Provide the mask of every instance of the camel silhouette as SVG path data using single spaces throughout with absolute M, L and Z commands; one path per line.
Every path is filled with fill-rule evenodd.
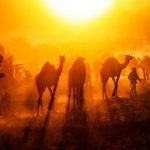
M 37 74 L 36 80 L 35 80 L 38 93 L 39 97 L 38 98 L 37 115 L 38 117 L 39 113 L 39 109 L 40 105 L 43 113 L 44 111 L 43 112 L 42 96 L 46 88 L 48 88 L 49 91 L 51 95 L 51 103 L 55 102 L 54 101 L 55 94 L 58 84 L 60 76 L 62 72 L 64 61 L 65 63 L 65 58 L 64 56 L 60 56 L 60 60 L 59 67 L 57 69 L 52 65 L 48 62 L 46 62 L 38 75 Z M 48 108 L 49 111 L 50 107 L 50 105 Z
M 149 56 L 145 56 L 140 62 L 139 67 L 140 68 L 142 69 L 143 73 L 144 80 L 145 80 L 149 79 L 150 71 L 150 57 Z
M 73 63 L 71 68 L 69 72 L 68 82 L 69 92 L 68 99 L 69 97 L 69 102 L 70 104 L 71 93 L 73 89 L 73 94 L 74 104 L 75 106 L 75 102 L 77 102 L 77 106 L 82 106 L 84 102 L 84 95 L 83 97 L 84 90 L 84 86 L 86 78 L 86 67 L 84 62 L 84 58 L 78 57 L 76 61 Z
M 134 59 L 133 58 L 132 56 L 128 55 L 126 55 L 124 63 L 122 63 L 122 64 L 118 62 L 115 58 L 112 57 L 107 59 L 103 64 L 102 69 L 101 67 L 100 73 L 102 84 L 102 98 L 105 99 L 105 98 L 108 99 L 106 91 L 106 85 L 109 79 L 109 77 L 111 77 L 114 83 L 114 89 L 112 95 L 113 96 L 117 96 L 118 80 L 119 82 L 120 75 L 122 70 L 129 64 L 130 60 Z M 115 78 L 116 76 L 116 80 Z

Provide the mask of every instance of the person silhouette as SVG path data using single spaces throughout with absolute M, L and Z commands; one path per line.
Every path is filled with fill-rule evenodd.
M 129 73 L 128 78 L 130 81 L 130 87 L 131 85 L 130 92 L 130 97 L 133 97 L 137 96 L 136 88 L 137 82 L 138 79 L 141 83 L 141 80 L 138 75 L 136 68 L 135 67 L 131 69 L 133 70 Z

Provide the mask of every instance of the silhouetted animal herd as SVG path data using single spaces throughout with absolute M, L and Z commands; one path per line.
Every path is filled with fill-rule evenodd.
M 145 56 L 143 60 L 139 60 L 139 61 L 133 57 L 129 55 L 126 55 L 123 63 L 118 62 L 115 58 L 111 57 L 106 59 L 102 65 L 101 69 L 98 70 L 99 74 L 101 78 L 102 86 L 102 98 L 104 99 L 108 99 L 107 93 L 106 90 L 106 85 L 110 77 L 114 83 L 114 89 L 111 95 L 117 97 L 118 82 L 121 75 L 122 70 L 126 68 L 132 59 L 133 60 L 136 68 L 142 68 L 143 74 L 143 78 L 146 79 L 144 80 L 149 79 L 150 67 L 150 57 L 146 56 Z M 48 88 L 49 92 L 50 92 L 51 98 L 48 108 L 49 111 L 54 102 L 56 89 L 57 89 L 60 77 L 62 73 L 63 67 L 64 62 L 65 64 L 65 58 L 64 56 L 60 56 L 59 65 L 57 69 L 56 67 L 48 62 L 46 62 L 43 66 L 41 70 L 36 77 L 35 81 L 38 93 L 37 115 L 39 115 L 39 109 L 41 108 L 43 114 L 44 110 L 43 109 L 42 96 L 46 88 Z M 87 71 L 87 65 L 84 61 L 84 58 L 80 57 L 78 57 L 74 62 L 71 67 L 68 74 L 68 84 L 69 92 L 68 94 L 69 104 L 70 102 L 71 97 L 73 97 L 74 103 L 74 105 L 78 105 L 76 106 L 81 107 L 84 105 L 84 86 L 86 81 Z M 0 54 L 0 65 L 2 69 L 4 58 L 2 54 Z M 5 78 L 5 70 L 1 69 L 0 78 Z M 8 62 L 3 65 L 12 64 L 12 59 L 11 56 Z M 10 68 L 7 75 L 9 76 L 12 73 L 11 68 L 12 67 L 8 67 Z M 15 66 L 17 67 L 21 67 L 22 65 L 20 64 Z M 29 76 L 30 73 L 26 71 Z M 16 72 L 18 71 L 19 73 L 19 68 Z M 96 61 L 95 63 L 95 67 L 96 65 Z M 89 71 L 90 73 L 90 69 L 88 69 Z M 2 45 L 1 48 L 2 50 Z

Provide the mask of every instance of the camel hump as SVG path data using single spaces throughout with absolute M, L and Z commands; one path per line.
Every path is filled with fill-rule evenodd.
M 50 73 L 55 72 L 55 67 L 47 61 L 43 66 L 41 70 L 41 73 L 45 73 L 52 72 Z
M 56 71 L 55 67 L 48 62 L 46 62 L 43 66 L 39 74 L 37 75 L 36 79 L 36 83 L 42 83 L 40 82 L 47 84 L 47 81 L 52 80 L 49 82 L 53 81 L 54 77 L 55 77 Z
M 79 57 L 72 65 L 71 70 L 70 68 L 69 75 L 68 84 L 72 84 L 73 82 L 76 83 L 83 83 L 81 84 L 85 83 L 86 75 L 86 67 L 84 63 L 84 59 Z
M 106 66 L 110 67 L 115 65 L 119 63 L 118 62 L 115 58 L 111 57 L 107 59 L 106 59 L 104 63 L 103 62 L 103 67 L 108 67 Z
M 43 78 L 45 81 L 48 77 L 49 79 L 49 75 L 54 74 L 55 74 L 56 70 L 55 72 L 55 67 L 48 62 L 46 62 L 43 66 L 40 72 L 37 76 L 37 81 L 39 78 Z

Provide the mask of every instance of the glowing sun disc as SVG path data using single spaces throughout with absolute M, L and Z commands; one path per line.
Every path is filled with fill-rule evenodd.
M 46 4 L 53 9 L 53 11 L 59 15 L 60 15 L 66 18 L 73 20 L 83 20 L 91 18 L 96 16 L 102 13 L 108 9 L 112 3 L 113 0 L 45 0 Z

